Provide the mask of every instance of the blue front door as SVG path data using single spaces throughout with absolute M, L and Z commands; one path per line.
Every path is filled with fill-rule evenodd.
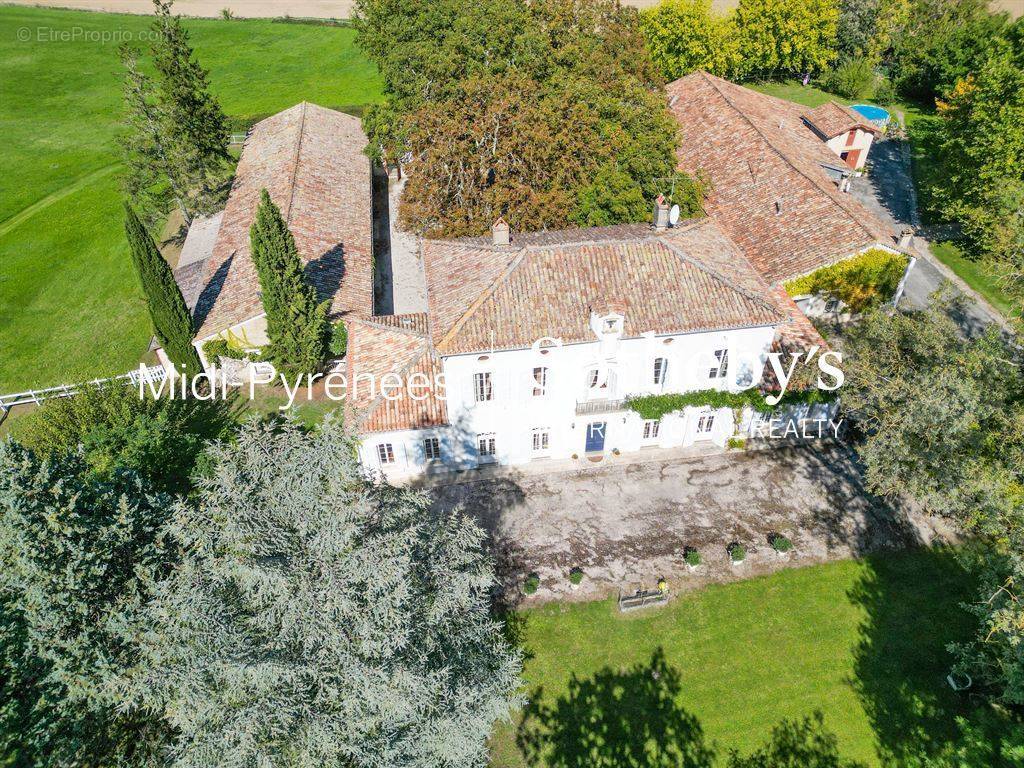
M 601 452 L 604 448 L 605 440 L 606 422 L 594 422 L 588 424 L 586 435 L 585 452 Z

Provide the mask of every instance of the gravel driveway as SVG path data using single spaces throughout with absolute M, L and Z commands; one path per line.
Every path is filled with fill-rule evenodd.
M 490 533 L 502 577 L 511 596 L 516 593 L 524 575 L 535 571 L 541 578 L 542 587 L 531 601 L 571 598 L 590 599 L 613 591 L 655 587 L 658 577 L 668 578 L 674 590 L 746 577 L 787 567 L 855 556 L 870 550 L 932 540 L 937 529 L 907 510 L 896 510 L 865 493 L 852 450 L 837 444 L 817 443 L 813 445 L 721 454 L 548 474 L 509 473 L 499 477 L 436 485 L 431 491 L 444 509 L 461 503 Z M 784 560 L 767 543 L 772 532 L 782 532 L 794 542 L 794 552 Z M 734 540 L 743 544 L 749 555 L 740 567 L 731 566 L 725 547 Z M 687 546 L 699 549 L 705 564 L 694 573 L 687 570 L 681 555 Z M 578 590 L 570 590 L 567 572 L 576 565 L 585 569 L 586 579 Z

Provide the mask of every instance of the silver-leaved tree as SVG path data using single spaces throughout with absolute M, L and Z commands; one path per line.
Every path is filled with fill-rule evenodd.
M 195 502 L 178 504 L 170 531 L 181 545 L 181 567 L 156 587 L 151 630 L 145 636 L 139 664 L 123 685 L 133 706 L 160 711 L 178 732 L 171 761 L 178 766 L 315 766 L 392 767 L 483 766 L 486 761 L 485 741 L 494 723 L 517 704 L 521 659 L 488 609 L 493 578 L 480 528 L 459 513 L 434 513 L 423 493 L 370 482 L 360 473 L 352 441 L 336 422 L 311 433 L 291 424 L 246 424 L 233 442 L 212 448 L 212 470 L 200 481 Z

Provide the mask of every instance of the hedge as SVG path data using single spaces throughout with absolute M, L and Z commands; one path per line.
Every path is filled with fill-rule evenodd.
M 886 300 L 893 296 L 905 271 L 909 259 L 905 255 L 891 252 L 880 248 L 872 248 L 856 257 L 820 269 L 808 275 L 784 283 L 785 290 L 792 296 L 823 294 L 839 299 L 853 312 L 859 312 L 868 307 Z
M 778 404 L 771 406 L 765 400 L 766 394 L 756 389 L 749 389 L 736 393 L 707 389 L 684 393 L 636 396 L 627 398 L 626 406 L 637 413 L 645 420 L 657 420 L 669 413 L 680 411 L 687 407 L 702 407 L 739 409 L 748 406 L 758 412 L 768 412 L 791 405 L 800 404 L 813 404 L 831 402 L 837 398 L 837 393 L 815 389 L 787 391 Z

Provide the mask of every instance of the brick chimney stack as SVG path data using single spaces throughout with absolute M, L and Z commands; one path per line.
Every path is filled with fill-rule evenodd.
M 492 242 L 494 246 L 510 246 L 510 230 L 509 226 L 501 216 L 492 224 Z
M 664 195 L 659 195 L 654 203 L 653 212 L 653 225 L 656 230 L 663 230 L 668 228 L 669 224 L 669 219 L 670 207 L 665 200 Z

